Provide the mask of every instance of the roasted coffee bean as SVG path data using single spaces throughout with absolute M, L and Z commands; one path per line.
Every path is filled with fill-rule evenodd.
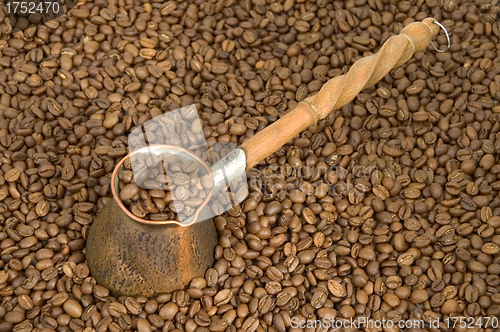
M 331 293 L 336 297 L 338 297 L 340 298 L 345 296 L 345 291 L 343 286 L 337 281 L 333 280 L 329 280 L 328 283 L 328 288 Z
M 124 302 L 124 304 L 129 312 L 134 315 L 139 315 L 142 311 L 142 307 L 141 305 L 135 298 L 131 297 L 127 297 Z
M 79 303 L 74 299 L 68 299 L 68 300 L 64 302 L 63 307 L 65 312 L 69 315 L 74 318 L 78 318 L 82 316 L 83 310 L 81 304 Z

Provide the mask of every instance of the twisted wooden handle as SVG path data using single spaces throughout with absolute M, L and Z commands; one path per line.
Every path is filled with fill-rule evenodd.
M 296 108 L 277 121 L 267 127 L 245 142 L 241 146 L 247 154 L 247 169 L 256 165 L 298 134 L 327 116 L 330 112 L 343 106 L 355 98 L 360 91 L 378 82 L 394 68 L 399 66 L 406 62 L 417 52 L 425 50 L 431 41 L 432 37 L 438 34 L 439 27 L 431 17 L 419 22 L 414 22 L 405 27 L 399 35 L 390 37 L 376 54 L 361 59 L 355 62 L 346 74 L 332 79 L 325 84 L 318 93 L 307 98 L 298 104 Z

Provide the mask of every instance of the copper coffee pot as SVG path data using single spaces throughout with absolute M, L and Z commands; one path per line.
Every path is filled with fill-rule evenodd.
M 147 153 L 143 148 L 126 156 L 116 167 L 111 180 L 113 199 L 98 215 L 92 226 L 87 240 L 86 257 L 92 275 L 98 283 L 108 288 L 117 295 L 140 295 L 151 296 L 158 293 L 165 293 L 184 288 L 195 276 L 203 276 L 206 269 L 214 263 L 214 249 L 218 242 L 218 237 L 210 213 L 206 213 L 209 196 L 190 219 L 182 222 L 173 220 L 153 221 L 137 218 L 126 209 L 119 199 L 118 172 L 123 166 L 124 161 L 137 153 Z M 428 18 L 420 22 L 411 23 L 402 30 L 399 35 L 390 37 L 377 53 L 356 61 L 347 74 L 332 79 L 325 84 L 319 92 L 299 103 L 296 108 L 246 141 L 210 168 L 202 161 L 205 171 L 213 177 L 215 190 L 229 183 L 263 160 L 298 134 L 327 116 L 332 111 L 341 107 L 354 99 L 361 90 L 375 84 L 393 69 L 408 61 L 415 53 L 425 50 L 439 30 L 440 24 L 434 19 Z M 195 158 L 198 158 L 186 150 L 172 146 L 165 145 L 146 148 L 148 153 L 157 153 L 174 150 Z

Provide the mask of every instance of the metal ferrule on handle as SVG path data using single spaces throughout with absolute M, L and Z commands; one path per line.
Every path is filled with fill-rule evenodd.
M 225 187 L 245 173 L 246 163 L 246 158 L 245 153 L 241 148 L 236 148 L 229 153 L 210 168 L 213 176 L 214 181 L 214 185 L 213 192 L 218 193 L 221 188 Z

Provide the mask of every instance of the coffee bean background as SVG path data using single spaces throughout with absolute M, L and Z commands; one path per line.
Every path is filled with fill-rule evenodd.
M 291 319 L 350 318 L 443 320 L 450 315 L 473 317 L 500 316 L 500 167 L 498 163 L 500 148 L 500 32 L 498 0 L 479 1 L 435 0 L 388 1 L 264 0 L 171 1 L 93 0 L 50 23 L 12 34 L 5 13 L 0 14 L 0 203 L 0 331 L 112 331 L 279 331 L 293 331 Z M 110 201 L 110 175 L 118 161 L 127 154 L 127 135 L 136 127 L 168 111 L 195 103 L 203 123 L 202 131 L 208 143 L 241 143 L 286 113 L 331 78 L 345 73 L 355 61 L 377 51 L 384 42 L 408 24 L 428 17 L 435 17 L 451 33 L 451 47 L 445 53 L 420 52 L 373 87 L 365 90 L 352 102 L 298 136 L 249 173 L 249 196 L 242 204 L 214 219 L 219 235 L 215 264 L 204 275 L 193 279 L 187 289 L 151 298 L 113 297 L 107 289 L 95 283 L 85 262 L 85 239 L 97 212 Z M 442 33 L 433 41 L 441 49 L 446 49 L 446 37 Z M 444 323 L 432 331 L 451 331 Z

